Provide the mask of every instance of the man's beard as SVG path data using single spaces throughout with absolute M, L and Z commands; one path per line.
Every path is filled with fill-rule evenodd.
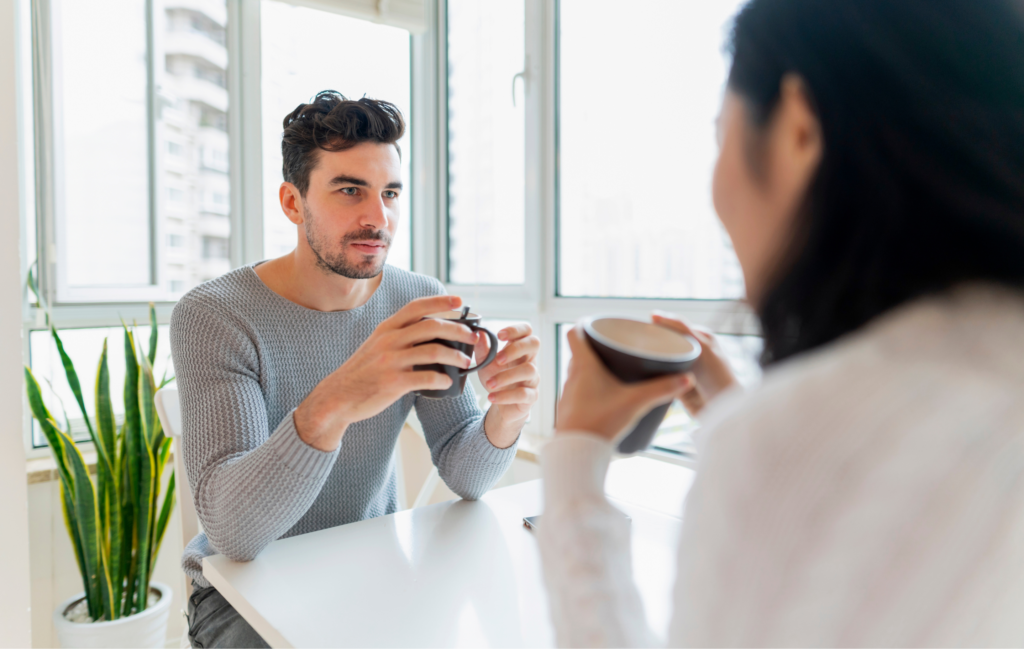
M 386 252 L 378 261 L 369 255 L 362 255 L 362 260 L 354 264 L 350 263 L 345 255 L 351 241 L 379 240 L 385 245 L 385 251 L 390 250 L 391 236 L 388 232 L 382 230 L 364 229 L 346 234 L 342 239 L 340 250 L 332 252 L 329 240 L 318 228 L 319 218 L 314 216 L 308 207 L 304 206 L 305 230 L 307 241 L 317 260 L 317 266 L 323 270 L 351 279 L 367 279 L 374 278 L 382 272 L 387 256 Z

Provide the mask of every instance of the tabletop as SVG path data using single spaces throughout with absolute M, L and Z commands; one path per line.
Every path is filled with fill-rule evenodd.
M 523 517 L 542 513 L 542 485 L 538 480 L 491 491 L 477 502 L 454 500 L 272 542 L 253 562 L 240 563 L 218 554 L 203 560 L 203 575 L 273 647 L 427 646 L 554 647 L 554 641 L 536 541 L 522 523 Z M 632 517 L 633 572 L 653 630 L 664 638 L 669 622 L 676 547 L 684 498 L 694 474 L 688 469 L 645 458 L 632 458 L 611 463 L 606 490 L 613 504 Z

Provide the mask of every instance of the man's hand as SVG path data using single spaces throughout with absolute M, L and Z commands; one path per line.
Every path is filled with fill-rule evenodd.
M 496 337 L 508 343 L 497 355 L 491 364 L 479 371 L 480 381 L 489 393 L 488 399 L 493 405 L 489 411 L 485 423 L 485 431 L 492 444 L 499 448 L 506 448 L 515 442 L 529 414 L 531 408 L 538 398 L 539 373 L 535 361 L 540 348 L 540 342 L 528 324 L 519 324 L 502 329 Z M 475 349 L 475 356 L 479 359 L 485 358 L 489 350 L 489 344 L 487 336 L 481 335 Z
M 422 320 L 428 315 L 461 307 L 461 298 L 453 296 L 438 296 L 414 300 L 379 325 L 373 333 L 346 362 L 317 385 L 296 410 L 294 416 L 296 430 L 303 441 L 317 449 L 330 452 L 337 447 L 349 425 L 377 415 L 407 393 L 419 390 L 442 390 L 451 386 L 451 378 L 438 372 L 413 370 L 413 366 L 438 363 L 464 368 L 470 367 L 470 358 L 458 351 L 440 344 L 420 344 L 437 338 L 473 344 L 478 341 L 477 334 L 463 324 L 439 319 Z

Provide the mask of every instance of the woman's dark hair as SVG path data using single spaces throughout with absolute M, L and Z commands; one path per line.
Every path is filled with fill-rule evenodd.
M 756 308 L 765 334 L 764 365 L 830 342 L 902 303 L 975 279 L 1024 289 L 1024 5 L 1018 0 L 753 0 L 736 16 L 730 44 L 733 60 L 728 87 L 745 101 L 756 127 L 767 123 L 777 104 L 783 75 L 794 73 L 804 81 L 822 128 L 824 147 L 822 160 L 798 215 L 791 242 Z
M 394 145 L 401 152 L 397 142 L 404 135 L 405 123 L 400 111 L 393 103 L 364 97 L 357 100 L 350 100 L 334 90 L 325 90 L 318 93 L 310 104 L 300 104 L 284 118 L 282 143 L 283 171 L 284 180 L 293 183 L 303 197 L 308 189 L 310 174 L 317 162 L 318 150 L 342 151 L 367 141 Z

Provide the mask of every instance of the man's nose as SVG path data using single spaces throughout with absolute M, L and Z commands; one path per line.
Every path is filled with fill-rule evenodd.
M 378 198 L 377 200 L 368 202 L 365 206 L 361 220 L 361 225 L 366 228 L 370 228 L 378 230 L 386 230 L 389 224 L 389 212 L 382 199 Z

